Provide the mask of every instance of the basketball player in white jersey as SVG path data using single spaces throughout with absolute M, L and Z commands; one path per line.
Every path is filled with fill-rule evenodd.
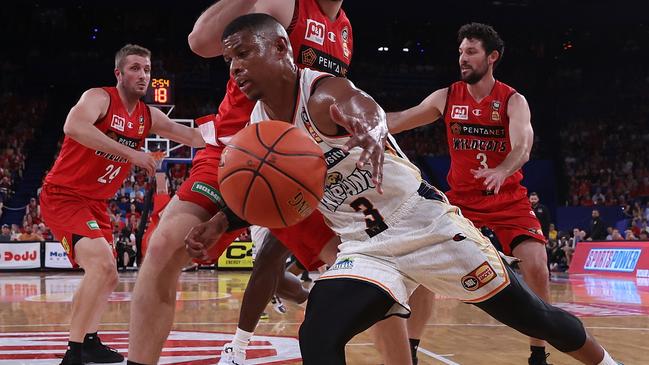
M 407 299 L 419 284 L 434 292 L 473 304 L 505 324 L 527 335 L 546 340 L 555 347 L 585 364 L 616 365 L 608 354 L 589 334 L 576 317 L 539 299 L 503 262 L 493 246 L 439 191 L 422 180 L 418 169 L 403 158 L 396 144 L 391 140 L 385 154 L 383 183 L 384 193 L 380 193 L 372 181 L 372 173 L 357 163 L 362 151 L 356 147 L 348 151 L 343 147 L 356 131 L 348 127 L 350 120 L 361 121 L 371 119 L 385 125 L 385 114 L 369 95 L 356 88 L 349 80 L 310 70 L 299 70 L 292 61 L 292 53 L 286 32 L 274 18 L 263 14 L 249 14 L 236 19 L 226 27 L 223 35 L 224 57 L 230 64 L 231 73 L 247 97 L 258 101 L 251 115 L 251 123 L 270 119 L 287 121 L 310 134 L 326 155 L 328 174 L 324 197 L 318 207 L 342 241 L 337 261 L 316 283 L 310 294 L 304 321 L 300 329 L 300 345 L 304 364 L 345 365 L 345 344 L 354 336 L 390 315 L 408 316 Z M 189 252 L 203 250 L 205 245 L 193 238 L 187 242 Z M 221 231 L 227 223 L 218 222 Z

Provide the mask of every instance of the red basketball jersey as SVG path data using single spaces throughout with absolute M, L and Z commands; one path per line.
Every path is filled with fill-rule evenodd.
M 353 47 L 352 27 L 344 11 L 340 10 L 335 20 L 331 21 L 321 10 L 316 0 L 296 0 L 294 14 L 288 30 L 296 64 L 302 68 L 306 67 L 340 76 L 346 75 L 351 59 Z M 200 118 L 196 121 L 206 142 L 206 148 L 198 152 L 195 157 L 195 161 L 211 157 L 219 157 L 228 140 L 248 123 L 255 102 L 249 100 L 239 89 L 231 76 L 227 84 L 226 93 L 218 109 L 218 115 Z
M 449 151 L 451 158 L 451 164 L 447 179 L 451 190 L 455 192 L 477 192 L 485 190 L 484 179 L 475 179 L 471 171 L 486 168 L 493 168 L 501 164 L 511 150 L 511 145 L 509 135 L 509 119 L 507 113 L 507 106 L 509 99 L 516 91 L 504 83 L 497 80 L 490 94 L 478 103 L 473 98 L 469 93 L 466 82 L 460 81 L 449 86 L 444 116 L 447 131 Z M 519 170 L 506 179 L 501 187 L 502 191 L 516 189 L 522 179 L 523 173 Z
M 92 199 L 108 199 L 114 196 L 131 169 L 131 163 L 122 157 L 89 148 L 69 137 L 65 136 L 62 148 L 51 170 L 45 178 L 45 183 L 62 187 L 79 195 Z M 139 150 L 142 146 L 151 126 L 151 116 L 149 108 L 140 100 L 133 113 L 129 115 L 119 96 L 117 89 L 113 87 L 105 87 L 103 89 L 110 94 L 110 103 L 106 115 L 95 123 L 95 127 L 112 139 L 131 148 Z

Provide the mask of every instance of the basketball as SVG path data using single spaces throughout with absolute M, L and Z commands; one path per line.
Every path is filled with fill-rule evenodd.
M 279 228 L 294 225 L 310 215 L 314 211 L 323 195 L 326 172 L 326 165 L 321 149 L 307 133 L 286 122 L 276 121 L 265 121 L 247 127 L 237 133 L 228 144 L 222 155 L 218 173 L 219 179 L 219 188 L 226 203 L 235 214 L 252 224 L 272 228 Z

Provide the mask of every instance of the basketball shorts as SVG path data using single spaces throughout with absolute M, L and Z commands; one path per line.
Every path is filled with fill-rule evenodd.
M 437 200 L 426 199 L 415 192 L 400 208 L 390 228 L 373 237 L 359 240 L 342 240 L 335 264 L 318 279 L 354 279 L 367 282 L 383 290 L 395 300 L 395 306 L 385 316 L 394 314 L 404 316 L 409 314 L 408 299 L 417 286 L 422 285 L 436 293 L 471 303 L 487 300 L 499 292 L 510 283 L 504 264 L 495 248 L 468 219 L 464 218 L 456 207 Z
M 492 195 L 476 195 L 455 193 L 451 191 L 447 194 L 450 202 L 460 208 L 462 215 L 471 220 L 477 228 L 487 226 L 493 231 L 500 242 L 506 255 L 511 255 L 514 247 L 528 237 L 544 245 L 547 241 L 543 235 L 540 224 L 530 205 L 525 189 L 519 189 L 514 191 L 507 191 Z
M 191 169 L 189 176 L 181 185 L 177 190 L 176 194 L 180 200 L 194 203 L 206 209 L 210 214 L 214 215 L 220 210 L 220 206 L 224 203 L 218 189 L 218 166 L 220 161 L 220 157 L 205 157 L 199 160 L 195 160 Z
M 79 267 L 74 259 L 74 237 L 105 238 L 116 258 L 116 252 L 114 246 L 110 219 L 107 213 L 107 201 L 90 199 L 77 195 L 73 192 L 57 186 L 45 184 L 40 194 L 41 213 L 47 225 L 51 230 L 55 238 L 60 241 L 72 263 L 73 267 Z
M 321 251 L 332 238 L 336 235 L 326 224 L 322 215 L 319 211 L 313 211 L 315 212 L 298 224 L 284 228 L 271 229 L 255 226 L 251 227 L 251 232 L 252 238 L 258 252 L 262 247 L 257 245 L 263 245 L 263 241 L 269 232 L 273 234 L 283 245 L 291 251 L 305 268 L 310 271 L 315 270 L 324 264 L 319 257 Z

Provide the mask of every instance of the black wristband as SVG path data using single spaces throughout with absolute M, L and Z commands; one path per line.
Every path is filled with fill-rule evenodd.
M 250 223 L 240 218 L 233 212 L 232 212 L 230 208 L 225 205 L 221 210 L 225 215 L 227 219 L 228 223 L 228 228 L 225 232 L 230 232 L 244 228 L 249 227 Z

